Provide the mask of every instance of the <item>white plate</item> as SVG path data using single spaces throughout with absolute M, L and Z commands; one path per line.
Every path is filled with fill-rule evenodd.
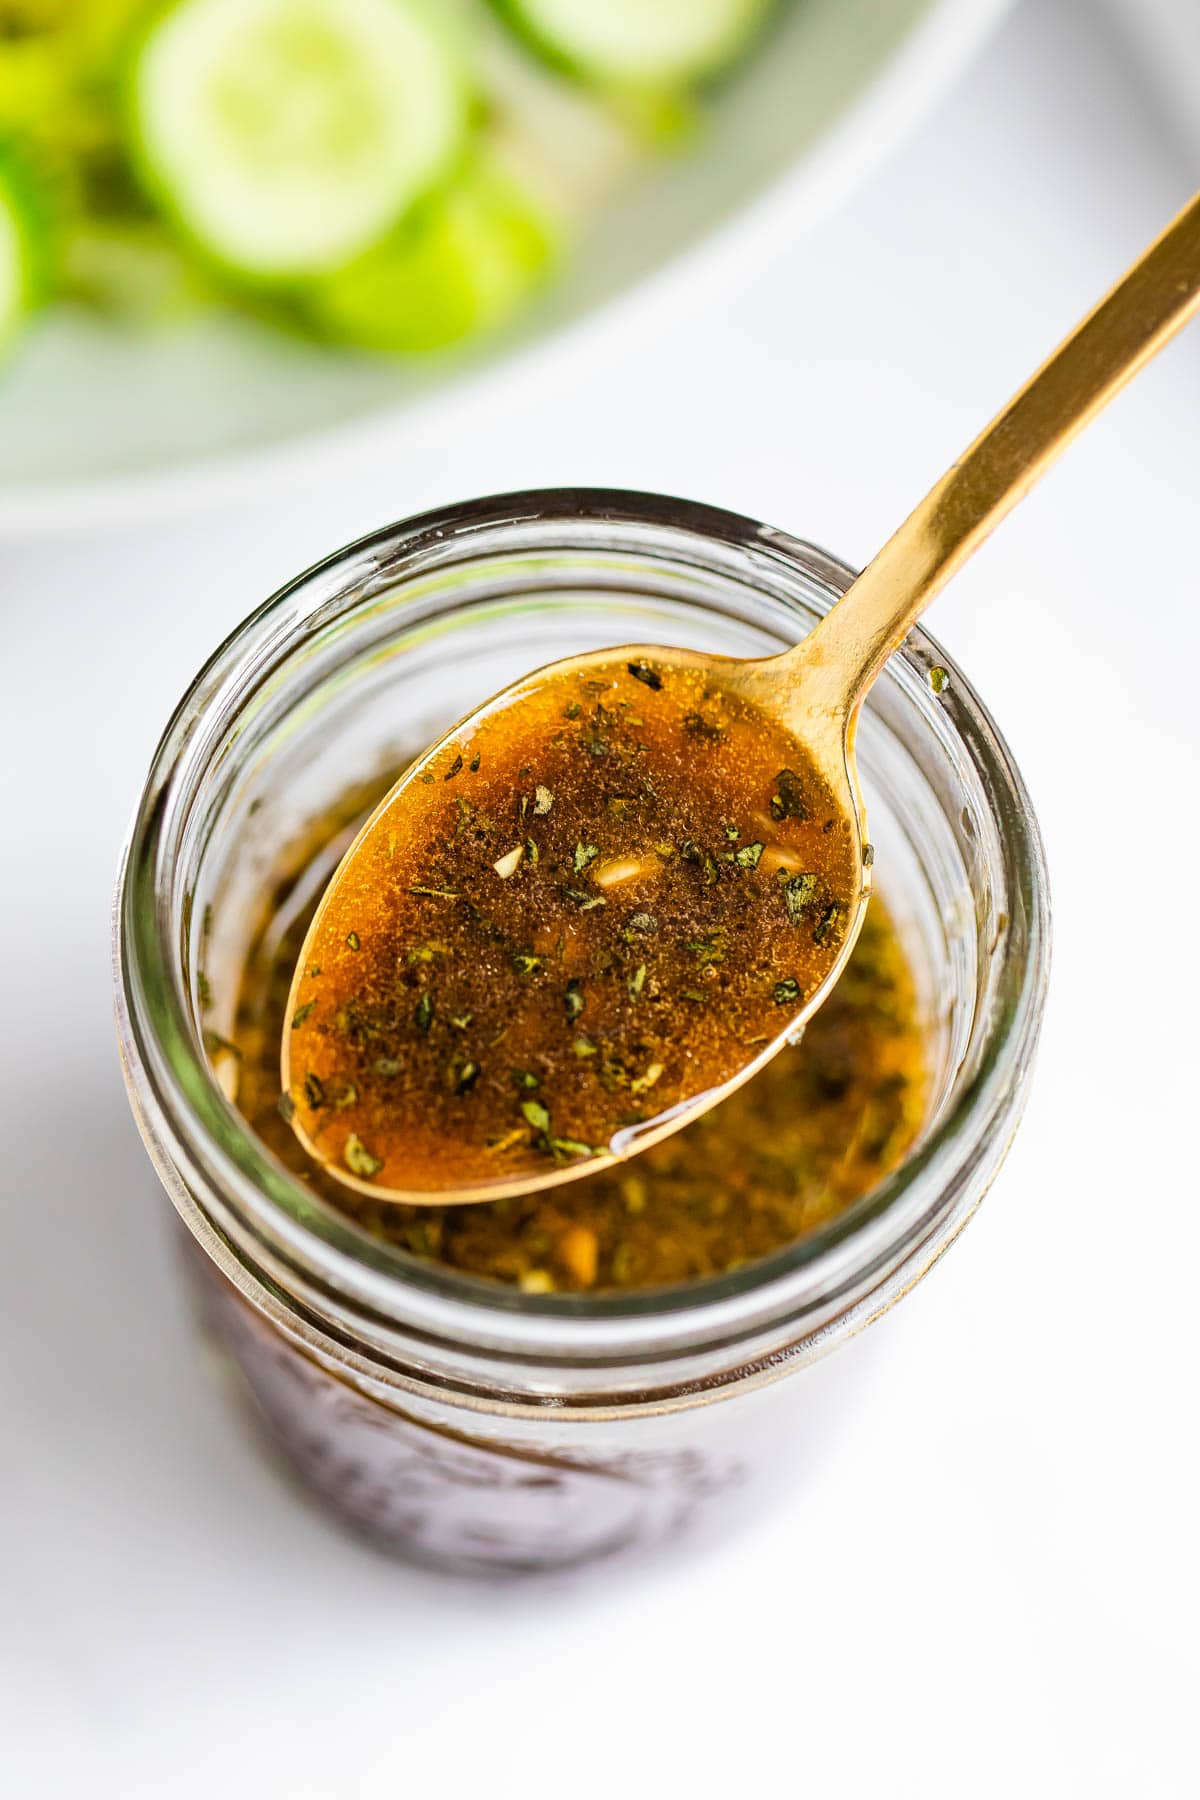
M 470 360 L 411 366 L 324 349 L 232 315 L 207 315 L 141 335 L 66 308 L 49 315 L 7 373 L 0 394 L 0 530 L 30 531 L 125 521 L 318 474 L 322 463 L 397 447 L 438 429 L 465 428 L 472 407 L 501 404 L 505 386 L 528 375 L 531 360 L 600 349 L 604 336 L 627 329 L 634 311 L 644 319 L 691 302 L 697 289 L 744 278 L 749 264 L 835 202 L 949 84 L 1006 9 L 1010 0 L 798 0 L 764 50 L 722 94 L 698 148 L 688 157 L 655 165 L 590 234 L 566 274 L 511 335 Z

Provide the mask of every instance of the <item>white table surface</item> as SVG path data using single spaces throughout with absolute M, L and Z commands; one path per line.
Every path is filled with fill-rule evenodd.
M 196 1357 L 171 1279 L 160 1199 L 125 1106 L 109 1023 L 108 900 L 118 843 L 158 729 L 203 655 L 263 594 L 315 556 L 385 519 L 468 493 L 541 482 L 592 481 L 689 493 L 759 514 L 863 559 L 950 456 L 1186 195 L 1190 173 L 1115 39 L 1083 0 L 1028 0 L 982 63 L 886 170 L 739 299 L 542 393 L 469 443 L 435 445 L 282 506 L 3 551 L 2 774 L 10 865 L 3 886 L 3 1234 L 0 1241 L 0 1761 L 13 1796 L 333 1796 L 542 1792 L 715 1795 L 1170 1796 L 1196 1793 L 1197 1583 L 1198 957 L 1190 929 L 1200 860 L 1196 531 L 1200 520 L 1200 338 L 1179 343 L 1106 415 L 937 607 L 933 626 L 984 690 L 1026 771 L 1048 842 L 1057 914 L 1056 966 L 1038 1083 L 1023 1132 L 981 1215 L 921 1289 L 839 1358 L 860 1359 L 859 1405 L 838 1423 L 826 1460 L 767 1517 L 703 1557 L 499 1590 L 410 1571 L 348 1541 L 294 1499 L 244 1436 Z M 1144 743 L 1146 780 L 1125 759 L 1130 742 Z

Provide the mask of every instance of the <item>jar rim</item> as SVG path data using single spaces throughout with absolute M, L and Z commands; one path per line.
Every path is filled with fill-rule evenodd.
M 973 1071 L 909 1154 L 878 1186 L 822 1228 L 736 1270 L 662 1288 L 590 1294 L 526 1294 L 371 1241 L 348 1220 L 313 1230 L 314 1194 L 275 1158 L 219 1090 L 189 1004 L 179 951 L 160 904 L 164 857 L 187 801 L 184 777 L 203 750 L 202 720 L 237 685 L 260 681 L 317 609 L 344 600 L 365 577 L 387 584 L 415 559 L 508 525 L 656 531 L 715 550 L 765 553 L 826 586 L 834 599 L 855 577 L 850 566 L 805 541 L 732 512 L 697 502 L 623 489 L 565 488 L 513 492 L 435 509 L 370 533 L 318 563 L 270 597 L 227 637 L 188 687 L 156 749 L 123 851 L 114 908 L 114 973 L 121 1050 L 145 1136 L 150 1111 L 157 1134 L 195 1164 L 258 1245 L 384 1324 L 398 1322 L 440 1342 L 468 1341 L 500 1356 L 568 1361 L 644 1360 L 735 1338 L 763 1320 L 797 1316 L 860 1290 L 873 1271 L 892 1269 L 927 1238 L 1005 1120 L 1009 1098 L 1036 1046 L 1048 974 L 1049 910 L 1044 850 L 1024 782 L 986 706 L 950 657 L 918 626 L 896 656 L 922 673 L 935 663 L 947 668 L 955 734 L 983 783 L 1009 877 L 1022 904 L 994 954 L 999 995 Z M 591 535 L 575 547 L 604 548 Z

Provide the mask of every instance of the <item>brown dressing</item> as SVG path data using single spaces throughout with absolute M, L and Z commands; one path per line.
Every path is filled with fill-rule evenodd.
M 851 832 L 793 738 L 744 700 L 717 688 L 702 670 L 619 662 L 551 678 L 450 743 L 377 817 L 321 904 L 282 1032 L 293 1124 L 310 1154 L 364 1183 L 420 1191 L 485 1184 L 594 1155 L 688 1099 L 736 1079 L 784 1029 L 836 960 L 857 880 Z
M 829 1222 L 875 1186 L 902 1160 L 922 1126 L 926 1089 L 924 1040 L 911 971 L 879 897 L 874 899 L 847 969 L 796 1047 L 785 1050 L 710 1113 L 625 1166 L 612 1167 L 560 1188 L 466 1207 L 394 1206 L 351 1192 L 310 1159 L 281 1115 L 278 1049 L 292 973 L 315 903 L 295 911 L 295 894 L 307 891 L 307 872 L 373 796 L 354 795 L 300 846 L 267 902 L 243 972 L 233 1045 L 211 1039 L 213 1059 L 250 1125 L 292 1172 L 370 1234 L 430 1261 L 532 1291 L 646 1288 L 717 1274 L 782 1248 Z

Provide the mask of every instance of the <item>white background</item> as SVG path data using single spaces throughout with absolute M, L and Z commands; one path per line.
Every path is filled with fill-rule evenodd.
M 838 1422 L 825 1461 L 765 1519 L 703 1556 L 499 1590 L 409 1571 L 340 1536 L 280 1485 L 199 1365 L 171 1282 L 160 1198 L 125 1108 L 111 1039 L 107 907 L 118 843 L 158 729 L 204 654 L 255 602 L 315 556 L 385 519 L 470 493 L 541 482 L 602 482 L 694 494 L 767 518 L 863 560 L 967 438 L 1186 196 L 1190 174 L 1124 52 L 1082 0 L 1028 0 L 963 86 L 838 216 L 780 254 L 747 292 L 538 392 L 467 442 L 428 446 L 322 494 L 104 537 L 4 548 L 1 752 L 9 865 L 0 896 L 4 1156 L 0 1299 L 0 1762 L 15 1796 L 376 1796 L 568 1791 L 575 1795 L 1177 1796 L 1197 1793 L 1196 1277 L 1200 1262 L 1196 903 L 1200 747 L 1193 673 L 1200 648 L 1200 334 L 1179 343 L 1105 416 L 936 608 L 933 626 L 985 692 L 1026 771 L 1048 840 L 1057 917 L 1056 968 L 1038 1082 L 1024 1130 L 982 1213 L 920 1291 L 838 1358 L 857 1359 L 859 1405 Z

